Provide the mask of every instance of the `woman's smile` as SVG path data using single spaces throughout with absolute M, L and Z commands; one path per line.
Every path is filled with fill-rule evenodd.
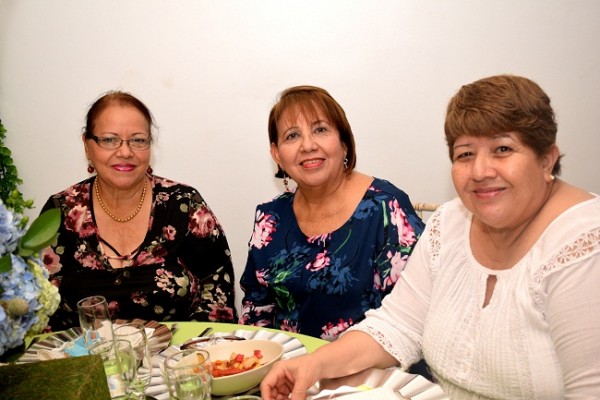
M 307 169 L 309 169 L 316 168 L 320 166 L 324 163 L 324 159 L 320 158 L 313 158 L 311 159 L 305 160 L 300 163 L 301 166 Z

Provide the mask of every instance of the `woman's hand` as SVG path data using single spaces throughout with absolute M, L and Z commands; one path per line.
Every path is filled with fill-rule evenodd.
M 263 380 L 261 384 L 261 395 L 264 400 L 281 400 L 285 399 L 300 400 L 305 399 L 307 390 L 321 378 L 321 365 L 316 357 L 310 355 L 306 355 L 300 357 L 275 363 L 271 370 Z

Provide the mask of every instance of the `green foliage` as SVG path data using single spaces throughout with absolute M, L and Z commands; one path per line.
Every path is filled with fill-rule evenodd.
M 56 240 L 58 230 L 60 226 L 61 218 L 60 210 L 55 208 L 44 211 L 38 218 L 36 218 L 33 222 L 23 237 L 19 240 L 18 249 L 18 254 L 22 256 L 28 256 L 36 254 L 41 250 L 50 245 Z
M 6 146 L 4 142 L 6 135 L 6 131 L 0 119 L 0 198 L 7 207 L 12 209 L 17 213 L 21 214 L 25 208 L 32 208 L 33 204 L 33 200 L 25 200 L 22 193 L 18 190 L 18 185 L 22 184 L 22 180 L 18 176 L 18 172 L 16 167 L 13 162 L 11 155 L 11 151 Z M 24 226 L 27 222 L 26 217 L 23 222 Z

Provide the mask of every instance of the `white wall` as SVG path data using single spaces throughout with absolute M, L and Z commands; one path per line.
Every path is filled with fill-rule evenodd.
M 405 190 L 414 201 L 442 202 L 454 197 L 443 133 L 443 120 L 446 103 L 461 85 L 491 74 L 514 73 L 535 79 L 551 96 L 559 121 L 559 145 L 565 154 L 563 178 L 599 194 L 600 108 L 600 0 L 493 0 L 399 1 L 363 0 L 295 1 L 273 0 L 254 1 L 64 0 L 0 0 L 0 117 L 8 132 L 7 142 L 24 183 L 20 189 L 39 206 L 52 194 L 88 176 L 80 135 L 88 106 L 100 93 L 117 88 L 132 92 L 145 102 L 154 113 L 160 129 L 152 163 L 155 173 L 195 186 L 204 195 L 226 230 L 238 274 L 243 269 L 255 205 L 276 195 L 282 187 L 268 152 L 266 117 L 279 91 L 296 84 L 311 84 L 325 87 L 344 106 L 356 136 L 359 171 L 388 179 Z

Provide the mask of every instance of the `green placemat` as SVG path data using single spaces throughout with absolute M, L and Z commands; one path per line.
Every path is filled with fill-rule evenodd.
M 102 361 L 99 355 L 69 358 L 22 364 L 13 364 L 0 367 L 0 400 L 27 400 L 31 399 L 58 400 L 111 400 Z

